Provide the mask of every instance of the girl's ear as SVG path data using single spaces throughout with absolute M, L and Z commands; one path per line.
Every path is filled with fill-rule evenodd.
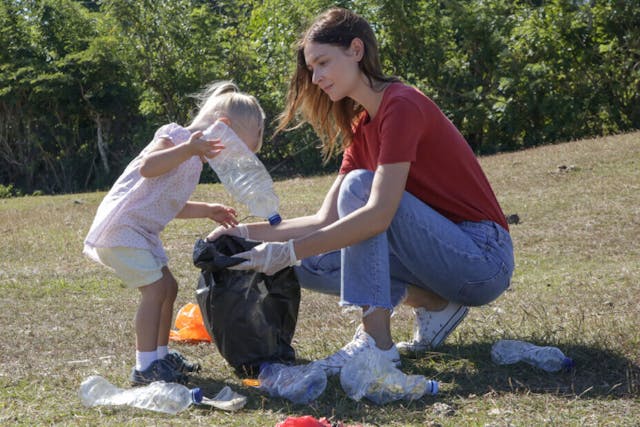
M 220 116 L 216 119 L 224 123 L 228 126 L 230 127 L 231 126 L 231 122 L 229 118 L 224 116 Z
M 349 49 L 349 50 L 356 60 L 359 61 L 363 58 L 365 49 L 363 41 L 359 38 L 355 37 L 351 42 Z

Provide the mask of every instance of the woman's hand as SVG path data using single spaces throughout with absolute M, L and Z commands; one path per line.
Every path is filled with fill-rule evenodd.
M 220 224 L 224 227 L 235 227 L 238 223 L 236 216 L 237 214 L 234 208 L 228 207 L 221 204 L 208 204 L 208 212 L 207 217 L 212 220 Z
M 235 223 L 238 225 L 232 226 L 228 226 L 222 225 L 214 229 L 206 238 L 207 241 L 213 241 L 223 235 L 227 235 L 239 237 L 246 239 L 249 239 L 248 230 L 247 226 L 243 224 L 239 224 Z
M 228 268 L 234 270 L 253 270 L 264 273 L 268 275 L 272 275 L 285 268 L 296 264 L 297 260 L 292 239 L 286 242 L 264 242 L 245 252 L 235 254 L 234 257 L 247 259 L 247 261 Z

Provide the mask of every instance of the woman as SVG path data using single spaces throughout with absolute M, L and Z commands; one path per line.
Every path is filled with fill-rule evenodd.
M 376 351 L 399 365 L 399 353 L 391 338 L 390 313 L 401 301 L 415 308 L 417 325 L 413 342 L 399 345 L 403 349 L 416 351 L 437 347 L 467 314 L 468 307 L 486 304 L 498 297 L 509 285 L 514 266 L 512 245 L 504 215 L 486 177 L 472 151 L 460 133 L 432 101 L 418 90 L 382 73 L 375 36 L 368 22 L 348 9 L 332 8 L 316 18 L 300 40 L 297 51 L 297 68 L 290 84 L 287 106 L 281 118 L 279 130 L 284 129 L 298 115 L 311 124 L 322 140 L 325 156 L 344 150 L 339 174 L 316 215 L 286 220 L 275 228 L 263 223 L 216 229 L 208 238 L 213 239 L 224 233 L 266 241 L 248 252 L 237 255 L 248 260 L 235 268 L 254 269 L 271 274 L 302 259 L 303 263 L 297 270 L 302 286 L 315 287 L 325 279 L 335 278 L 336 251 L 340 250 L 341 305 L 362 307 L 362 323 L 352 341 L 335 354 L 320 361 L 328 374 L 336 374 L 349 358 L 360 351 Z

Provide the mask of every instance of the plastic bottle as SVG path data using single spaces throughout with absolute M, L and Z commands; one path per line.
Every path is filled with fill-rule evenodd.
M 178 383 L 155 382 L 145 386 L 128 389 L 120 389 L 101 376 L 90 376 L 80 385 L 79 395 L 83 404 L 88 407 L 102 405 L 125 405 L 174 415 L 195 403 L 200 403 L 203 398 L 202 391 L 198 388 L 190 389 Z
M 565 356 L 561 350 L 555 347 L 547 346 L 537 346 L 531 343 L 517 340 L 500 340 L 493 345 L 491 351 L 492 360 L 496 363 L 501 365 L 506 364 L 513 364 L 522 361 L 549 372 L 556 372 L 562 369 L 568 370 L 574 366 L 574 361 L 570 358 Z
M 263 363 L 260 368 L 260 372 L 258 379 L 260 383 L 259 388 L 267 392 L 272 396 L 285 398 L 297 404 L 306 404 L 314 400 L 322 394 L 326 387 L 327 383 L 327 377 L 324 371 L 320 366 L 313 364 L 291 366 L 277 363 Z
M 421 398 L 425 395 L 437 395 L 439 388 L 439 382 L 435 380 L 430 380 L 421 375 L 407 375 L 398 369 L 393 362 L 381 356 L 380 352 L 365 351 L 356 355 L 346 362 L 340 372 L 340 382 L 343 389 L 348 396 L 354 400 L 358 401 L 365 398 L 379 405 L 398 400 L 416 400 Z
M 273 182 L 265 167 L 255 155 L 230 127 L 221 121 L 217 121 L 203 132 L 203 137 L 207 139 L 220 139 L 226 147 L 216 157 L 207 160 L 229 193 L 238 201 L 246 205 L 253 215 L 267 219 L 272 226 L 281 222 L 281 218 L 278 212 L 279 200 L 273 189 Z

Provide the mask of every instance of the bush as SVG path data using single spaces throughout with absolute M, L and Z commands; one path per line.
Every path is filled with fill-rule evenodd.
M 0 184 L 0 199 L 5 199 L 14 197 L 16 194 L 16 192 L 12 184 L 6 185 Z

